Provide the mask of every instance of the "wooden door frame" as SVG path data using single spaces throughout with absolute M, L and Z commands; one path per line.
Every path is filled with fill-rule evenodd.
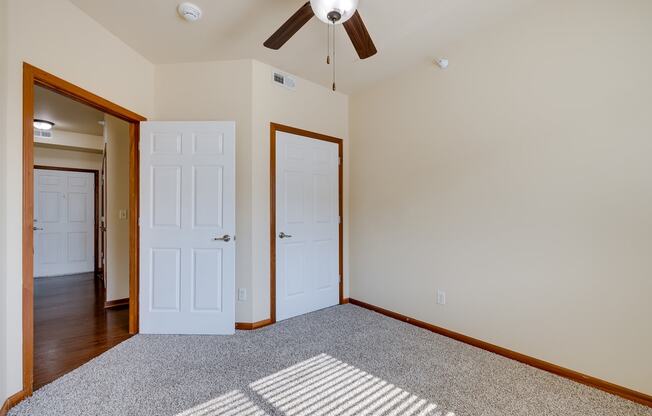
M 339 224 L 339 304 L 346 303 L 344 297 L 344 269 L 343 265 L 344 221 L 343 170 L 344 161 L 343 148 L 343 140 L 338 138 L 314 132 L 276 123 L 270 123 L 270 324 L 276 323 L 276 140 L 277 132 L 283 132 L 297 135 L 317 140 L 325 141 L 337 144 L 338 148 L 339 163 L 338 170 L 338 179 L 339 215 L 341 220 Z
M 39 165 L 34 165 L 34 169 L 56 171 L 86 173 L 92 173 L 94 177 L 94 251 L 94 272 L 96 276 L 99 271 L 99 237 L 98 233 L 99 217 L 99 170 L 76 168 L 62 167 Z
M 33 317 L 34 310 L 33 287 L 33 250 L 34 162 L 34 132 L 33 128 L 34 110 L 34 87 L 38 85 L 128 122 L 130 139 L 129 194 L 130 194 L 129 219 L 130 236 L 129 247 L 130 252 L 129 263 L 130 298 L 129 303 L 129 330 L 131 334 L 138 333 L 138 305 L 139 239 L 138 219 L 139 215 L 139 152 L 138 148 L 140 125 L 146 118 L 51 74 L 27 63 L 23 63 L 23 209 L 22 236 L 22 307 L 23 367 L 23 395 L 30 395 L 33 391 L 34 326 Z

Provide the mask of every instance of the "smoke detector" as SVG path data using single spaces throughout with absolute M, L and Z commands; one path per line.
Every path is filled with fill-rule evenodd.
M 438 58 L 440 59 L 435 59 L 434 63 L 442 69 L 447 69 L 449 65 L 449 60 L 446 58 Z
M 196 5 L 191 3 L 186 2 L 179 5 L 177 10 L 179 15 L 187 21 L 192 22 L 198 21 L 202 17 L 202 12 L 200 8 Z

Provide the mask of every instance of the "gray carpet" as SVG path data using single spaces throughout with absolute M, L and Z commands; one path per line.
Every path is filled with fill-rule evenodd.
M 652 416 L 652 409 L 639 405 L 354 306 L 346 304 L 293 319 L 257 331 L 239 332 L 232 337 L 188 336 L 136 336 L 43 388 L 13 409 L 9 415 L 121 415 L 243 416 L 288 415 L 292 416 L 333 415 L 428 415 L 432 416 L 499 415 L 605 415 Z

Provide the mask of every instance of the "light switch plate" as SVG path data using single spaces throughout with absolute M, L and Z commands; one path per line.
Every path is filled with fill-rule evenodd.
M 439 290 L 437 290 L 437 304 L 441 305 L 445 305 L 446 303 L 446 292 Z

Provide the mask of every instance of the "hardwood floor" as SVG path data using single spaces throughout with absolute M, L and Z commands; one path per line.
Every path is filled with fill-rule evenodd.
M 128 306 L 114 309 L 105 310 L 102 283 L 91 273 L 59 277 L 37 278 L 34 282 L 34 388 L 37 389 L 81 365 L 130 337 L 128 330 Z

